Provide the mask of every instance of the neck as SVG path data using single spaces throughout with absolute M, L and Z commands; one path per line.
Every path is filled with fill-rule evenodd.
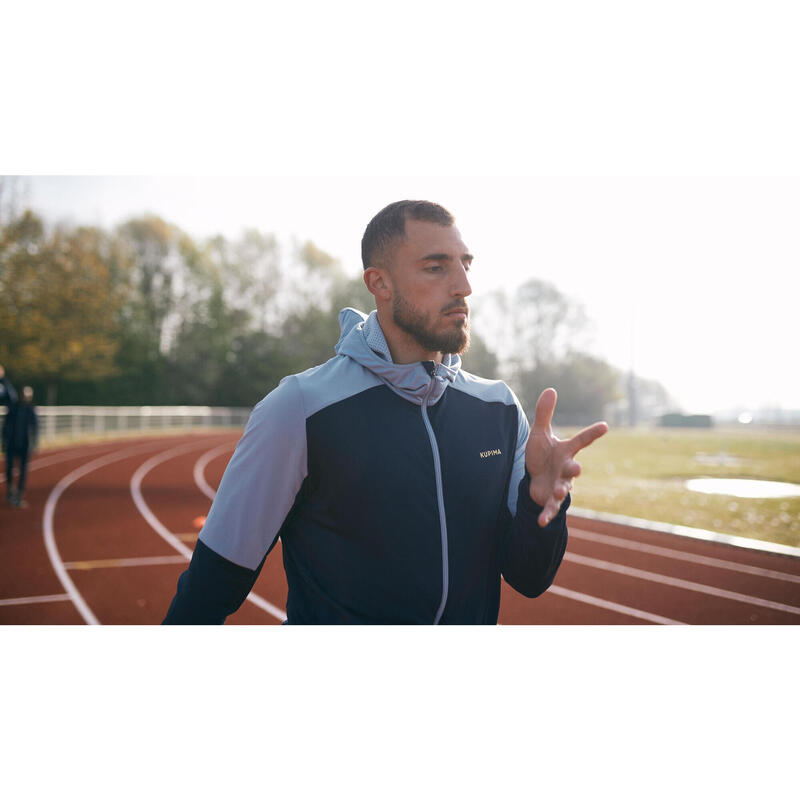
M 392 319 L 391 313 L 378 307 L 377 316 L 393 362 L 397 364 L 405 364 L 423 361 L 432 361 L 438 364 L 442 361 L 443 353 L 427 351 L 409 334 L 397 326 Z

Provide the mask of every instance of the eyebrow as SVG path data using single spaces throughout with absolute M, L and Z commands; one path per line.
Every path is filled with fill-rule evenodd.
M 425 256 L 420 259 L 422 261 L 452 261 L 453 259 L 451 256 L 445 253 L 433 253 Z M 474 256 L 470 253 L 466 253 L 461 256 L 461 260 L 471 262 L 474 260 Z

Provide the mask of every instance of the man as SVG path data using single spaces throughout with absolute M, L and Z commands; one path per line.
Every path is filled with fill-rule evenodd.
M 2 364 L 0 364 L 0 405 L 4 405 L 10 407 L 17 402 L 17 398 L 15 390 L 5 376 L 5 370 Z
M 10 406 L 2 426 L 2 444 L 6 459 L 7 502 L 19 508 L 26 508 L 27 504 L 24 498 L 28 460 L 31 453 L 36 449 L 38 438 L 38 419 L 35 408 L 32 403 L 34 390 L 29 386 L 24 386 L 21 401 Z M 19 461 L 19 467 L 16 490 L 12 483 L 14 461 Z
M 557 395 L 550 388 L 538 399 L 533 433 L 512 391 L 503 382 L 482 380 L 461 370 L 459 354 L 469 342 L 468 272 L 473 261 L 449 212 L 434 203 L 404 200 L 386 207 L 369 223 L 362 241 L 364 278 L 377 306 L 368 317 L 350 308 L 340 312 L 341 334 L 334 358 L 320 366 L 287 378 L 256 406 L 224 475 L 187 570 L 183 574 L 164 623 L 220 623 L 243 603 L 266 557 L 280 536 L 288 585 L 288 623 L 497 623 L 501 577 L 526 596 L 538 596 L 550 586 L 566 549 L 569 488 L 581 469 L 572 456 L 608 429 L 600 422 L 562 443 L 553 437 L 549 427 Z

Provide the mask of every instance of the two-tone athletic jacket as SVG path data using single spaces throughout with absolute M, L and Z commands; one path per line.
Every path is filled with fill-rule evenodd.
M 183 574 L 164 623 L 220 623 L 242 603 L 258 575 L 265 558 L 280 536 L 288 589 L 286 609 L 288 623 L 497 623 L 502 578 L 525 596 L 538 596 L 551 585 L 567 545 L 566 498 L 558 515 L 543 529 L 536 523 L 541 508 L 530 497 L 523 456 L 530 428 L 518 400 L 504 382 L 484 380 L 461 370 L 459 356 L 445 356 L 442 362 L 393 363 L 375 311 L 368 317 L 350 308 L 340 312 L 342 333 L 333 358 L 321 366 L 284 378 L 278 387 L 257 404 L 225 472 L 187 570 Z

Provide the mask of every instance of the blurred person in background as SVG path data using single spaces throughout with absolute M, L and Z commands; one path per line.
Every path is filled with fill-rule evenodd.
M 9 407 L 14 404 L 17 400 L 16 392 L 11 384 L 5 376 L 5 370 L 2 364 L 0 364 L 0 404 Z
M 448 210 L 428 201 L 400 201 L 383 208 L 368 225 L 361 242 L 364 279 L 377 304 L 370 316 L 348 307 L 340 313 L 341 336 L 332 359 L 322 365 L 284 379 L 255 409 L 228 465 L 186 571 L 181 576 L 165 624 L 221 623 L 243 603 L 279 537 L 288 585 L 287 623 L 497 624 L 502 577 L 524 596 L 537 597 L 552 584 L 567 543 L 566 511 L 573 479 L 581 472 L 574 455 L 608 430 L 599 422 L 562 442 L 550 430 L 557 392 L 546 388 L 537 402 L 532 429 L 515 395 L 504 382 L 484 380 L 461 369 L 460 355 L 469 344 L 469 272 L 473 260 Z
M 33 402 L 33 389 L 29 386 L 24 386 L 20 401 L 10 406 L 2 426 L 2 444 L 6 459 L 7 503 L 22 509 L 28 506 L 24 498 L 28 459 L 38 445 L 38 417 Z M 17 485 L 15 490 L 12 484 L 14 461 L 19 461 Z

